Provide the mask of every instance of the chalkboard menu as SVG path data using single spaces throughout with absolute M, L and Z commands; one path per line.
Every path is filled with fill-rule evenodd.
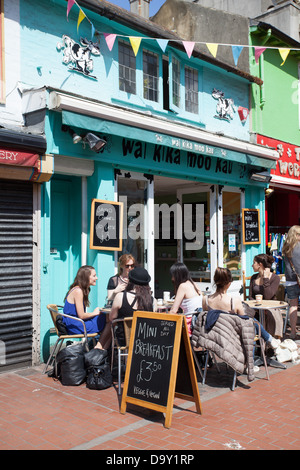
M 242 220 L 243 242 L 245 244 L 261 244 L 260 231 L 260 224 L 259 209 L 242 209 Z
M 187 331 L 185 317 L 181 315 L 173 315 L 148 312 L 135 312 L 133 319 L 132 330 L 123 393 L 121 407 L 121 413 L 125 413 L 127 403 L 132 403 L 159 411 L 166 412 L 166 427 L 170 426 L 174 395 L 194 401 L 198 412 L 201 413 L 200 400 L 190 343 Z
M 92 199 L 91 209 L 90 244 L 90 249 L 105 250 L 110 250 L 121 251 L 122 249 L 123 212 L 123 203 L 96 199 Z

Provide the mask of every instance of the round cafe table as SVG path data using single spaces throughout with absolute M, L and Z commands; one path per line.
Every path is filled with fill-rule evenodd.
M 287 310 L 288 306 L 287 302 L 275 300 L 264 300 L 260 301 L 252 300 L 243 301 L 243 303 L 253 309 L 258 310 L 259 314 L 259 319 L 260 323 L 264 326 L 264 311 L 271 309 L 283 309 Z M 267 362 L 269 366 L 285 369 L 288 367 L 286 365 L 281 363 L 272 357 L 273 358 L 267 358 Z M 260 357 L 258 363 L 256 360 L 255 365 L 262 365 L 263 363 Z

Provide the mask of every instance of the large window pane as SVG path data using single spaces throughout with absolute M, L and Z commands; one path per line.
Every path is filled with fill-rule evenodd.
M 180 107 L 180 63 L 174 56 L 172 59 L 172 102 L 174 106 L 179 107 Z
M 130 45 L 124 42 L 120 41 L 119 44 L 119 89 L 128 93 L 136 94 L 136 59 L 134 55 L 133 51 Z
M 185 67 L 185 107 L 186 111 L 193 113 L 198 114 L 198 71 L 189 67 Z
M 223 261 L 223 266 L 231 270 L 234 280 L 238 280 L 241 279 L 241 236 L 240 203 L 240 193 L 230 192 L 225 192 L 224 190 L 223 195 Z
M 158 102 L 158 55 L 148 51 L 143 51 L 143 82 L 144 98 L 153 101 Z

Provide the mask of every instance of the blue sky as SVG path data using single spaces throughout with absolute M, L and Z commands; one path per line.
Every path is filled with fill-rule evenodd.
M 150 17 L 154 15 L 160 8 L 165 2 L 167 0 L 151 0 L 150 3 L 149 13 Z M 129 0 L 106 0 L 109 1 L 111 3 L 123 8 L 127 10 L 130 10 L 130 5 Z

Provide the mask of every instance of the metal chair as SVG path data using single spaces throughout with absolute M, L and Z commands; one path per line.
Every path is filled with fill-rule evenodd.
M 114 351 L 117 350 L 118 358 L 118 394 L 121 395 L 121 357 L 128 357 L 128 351 L 130 339 L 133 317 L 126 317 L 122 319 L 118 319 L 113 320 L 111 324 L 112 338 L 112 351 L 111 366 L 111 370 L 113 370 L 114 355 Z M 116 327 L 123 326 L 124 332 L 125 344 L 120 346 L 116 332 Z
M 48 368 L 53 360 L 56 356 L 56 355 L 60 350 L 65 339 L 66 340 L 71 340 L 77 338 L 81 338 L 88 352 L 89 351 L 88 342 L 88 338 L 92 338 L 95 343 L 95 337 L 97 337 L 99 333 L 91 333 L 87 334 L 85 324 L 83 320 L 77 317 L 71 316 L 59 311 L 59 309 L 63 309 L 63 307 L 55 304 L 48 304 L 47 308 L 50 312 L 51 316 L 55 329 L 56 335 L 57 333 L 58 338 L 50 355 L 44 369 L 42 373 L 44 374 L 48 372 Z M 82 334 L 65 334 L 60 331 L 57 323 L 58 316 L 66 317 L 79 322 L 82 324 L 84 333 Z
M 243 300 L 249 300 L 249 297 L 250 285 L 247 285 L 246 281 L 250 281 L 251 280 L 251 276 L 246 277 L 244 269 L 242 273 L 243 291 Z

